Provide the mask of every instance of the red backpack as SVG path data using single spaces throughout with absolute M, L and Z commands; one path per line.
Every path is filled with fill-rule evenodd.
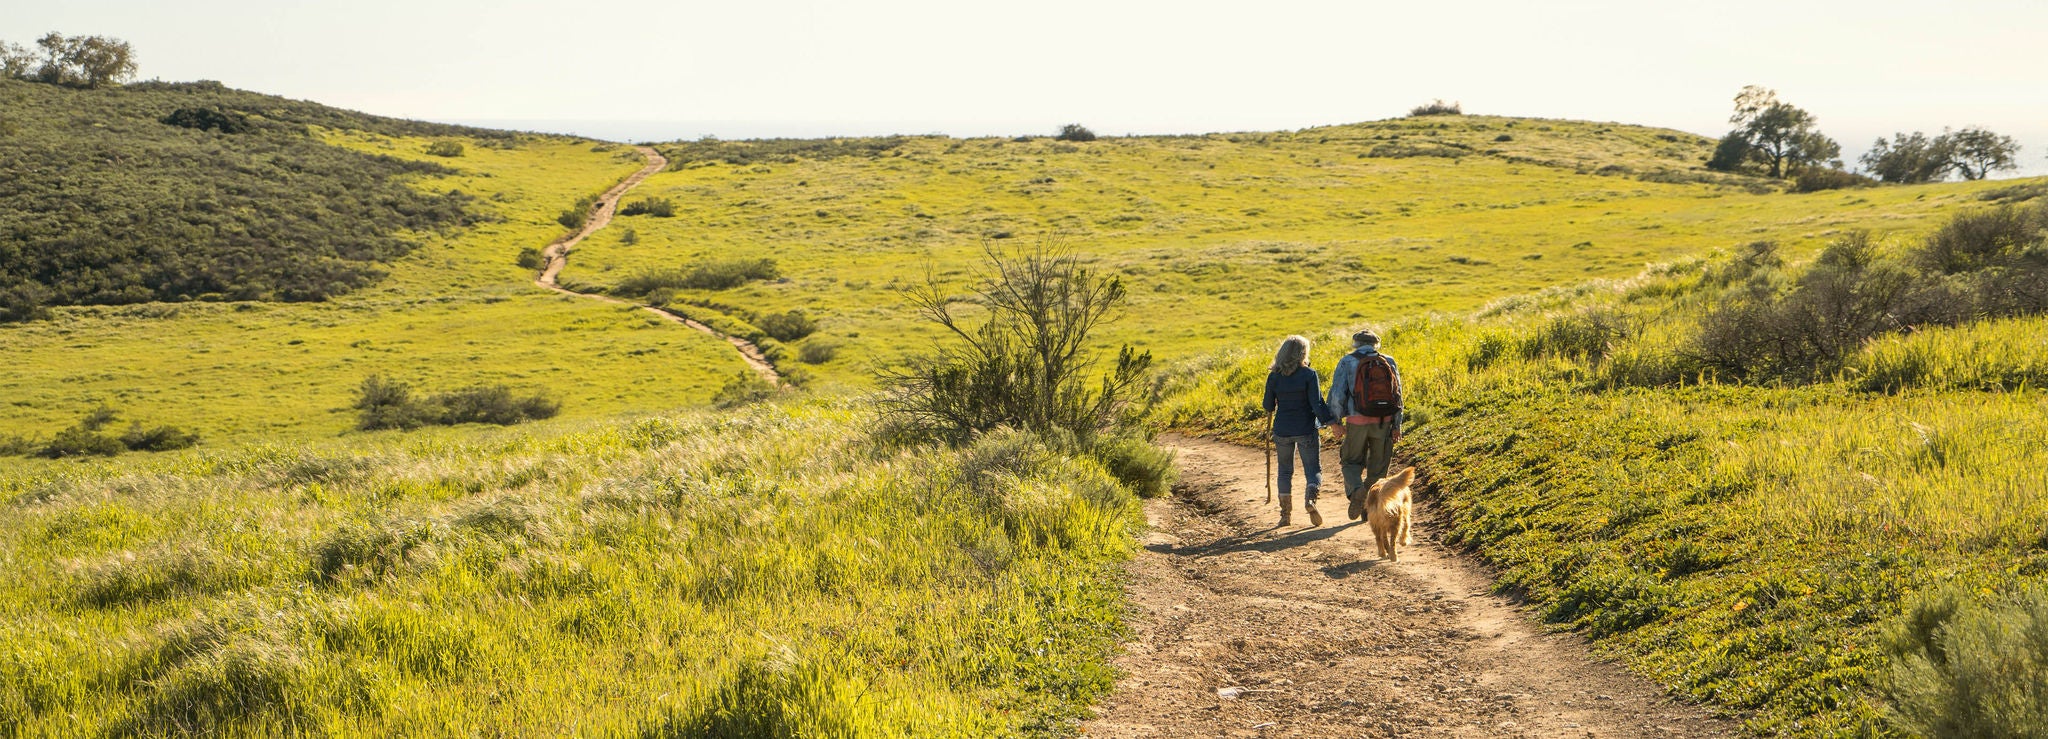
M 1374 353 L 1360 357 L 1354 376 L 1353 404 L 1360 415 L 1377 418 L 1393 417 L 1402 410 L 1402 392 L 1400 379 L 1391 361 L 1384 354 Z

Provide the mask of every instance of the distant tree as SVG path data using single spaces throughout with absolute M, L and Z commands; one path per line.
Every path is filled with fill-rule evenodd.
M 96 88 L 130 79 L 138 72 L 132 47 L 128 42 L 106 36 L 83 36 L 69 37 L 51 31 L 36 41 L 40 58 L 21 47 L 0 43 L 0 66 L 8 75 L 55 84 Z
M 1752 85 L 1744 88 L 1735 98 L 1735 110 L 1729 121 L 1737 126 L 1731 137 L 1740 134 L 1740 141 L 1746 145 L 1745 156 L 1723 156 L 1718 151 L 1713 164 L 1721 164 L 1718 168 L 1732 171 L 1751 160 L 1765 166 L 1767 175 L 1780 179 L 1806 165 L 1829 162 L 1839 156 L 1839 145 L 1815 129 L 1816 119 L 1811 113 L 1779 100 L 1774 90 Z
M 1097 137 L 1095 133 L 1081 124 L 1075 123 L 1063 125 L 1055 136 L 1056 140 L 1081 142 L 1094 141 Z
M 109 84 L 116 84 L 133 78 L 138 70 L 131 45 L 127 41 L 101 36 L 75 37 L 67 62 L 76 68 L 86 87 L 97 88 Z
M 0 75 L 18 79 L 29 79 L 36 66 L 34 52 L 23 46 L 0 40 Z
M 1441 99 L 1435 99 L 1430 103 L 1410 108 L 1409 117 L 1416 117 L 1442 115 L 1463 115 L 1461 103 L 1457 102 L 1447 103 Z
M 1968 128 L 1944 135 L 1949 164 L 1966 180 L 1981 180 L 1991 172 L 2015 169 L 2017 165 L 2015 159 L 2020 147 L 2014 139 L 1983 129 Z
M 1885 183 L 1921 183 L 1941 180 L 1946 177 L 1952 166 L 1945 136 L 1931 138 L 1917 131 L 1910 134 L 1898 133 L 1889 141 L 1879 138 L 1859 160 L 1867 172 Z

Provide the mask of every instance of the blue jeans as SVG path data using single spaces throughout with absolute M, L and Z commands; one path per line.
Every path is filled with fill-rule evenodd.
M 1316 501 L 1321 482 L 1318 435 L 1312 434 L 1299 436 L 1273 436 L 1278 461 L 1277 478 L 1278 495 L 1284 498 L 1291 495 L 1291 485 L 1295 459 L 1298 452 L 1301 458 L 1306 485 L 1305 496 L 1306 501 Z

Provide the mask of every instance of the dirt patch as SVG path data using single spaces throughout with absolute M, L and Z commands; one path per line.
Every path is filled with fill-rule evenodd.
M 1162 442 L 1179 449 L 1182 481 L 1172 498 L 1147 501 L 1151 531 L 1129 574 L 1135 637 L 1117 663 L 1125 676 L 1082 733 L 1095 737 L 1335 736 L 1400 737 L 1716 737 L 1736 734 L 1734 724 L 1669 699 L 1655 686 L 1593 656 L 1577 636 L 1546 632 L 1511 601 L 1488 593 L 1491 579 L 1482 567 L 1444 546 L 1427 501 L 1419 502 L 1415 542 L 1395 565 L 1376 560 L 1368 527 L 1344 520 L 1341 491 L 1322 501 L 1326 526 L 1309 528 L 1298 510 L 1292 527 L 1276 529 L 1277 508 L 1264 503 L 1264 461 L 1259 450 L 1201 439 L 1169 437 Z M 1337 481 L 1334 453 L 1325 452 L 1326 480 Z

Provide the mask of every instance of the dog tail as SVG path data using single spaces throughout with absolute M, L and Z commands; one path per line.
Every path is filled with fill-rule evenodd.
M 1410 466 L 1387 478 L 1387 484 L 1390 489 L 1407 486 L 1411 484 L 1415 476 L 1415 467 Z

